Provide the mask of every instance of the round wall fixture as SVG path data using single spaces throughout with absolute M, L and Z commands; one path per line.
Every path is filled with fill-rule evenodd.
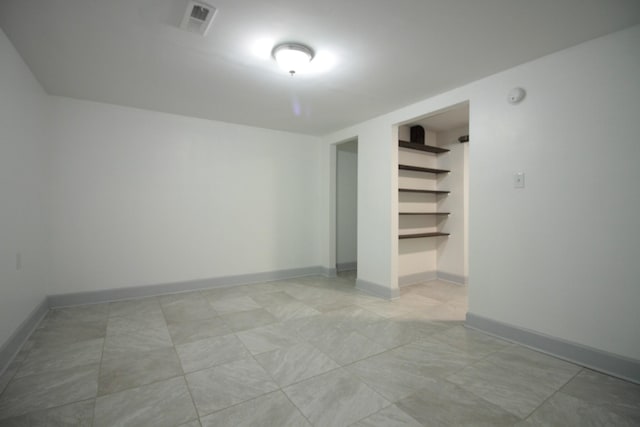
M 508 102 L 513 105 L 520 103 L 525 97 L 526 95 L 526 91 L 522 88 L 520 87 L 516 87 L 509 91 L 507 99 Z
M 280 67 L 286 71 L 292 76 L 306 67 L 314 57 L 314 53 L 312 49 L 305 45 L 297 43 L 283 43 L 274 47 L 272 51 L 272 55 Z

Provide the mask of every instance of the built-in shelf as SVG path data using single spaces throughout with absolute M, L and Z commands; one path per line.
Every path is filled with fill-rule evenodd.
M 400 164 L 399 167 L 400 170 L 404 170 L 422 172 L 437 174 L 449 173 L 450 171 L 448 170 L 429 168 L 415 166 Z
M 430 233 L 422 233 L 410 234 L 398 235 L 399 239 L 406 239 L 419 238 L 438 237 L 443 236 L 447 236 L 451 235 L 448 233 L 436 232 L 432 232 Z
M 446 216 L 451 214 L 448 212 L 400 212 L 399 215 L 439 215 Z
M 426 152 L 437 154 L 444 153 L 450 151 L 449 149 L 440 148 L 440 147 L 433 146 L 401 140 L 399 142 L 399 147 Z
M 451 191 L 435 190 L 425 190 L 417 189 L 399 188 L 398 191 L 401 192 L 415 193 L 436 194 L 449 194 L 450 192 Z

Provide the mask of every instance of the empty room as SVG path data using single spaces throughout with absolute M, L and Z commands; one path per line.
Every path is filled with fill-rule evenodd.
M 405 1 L 61 0 L 0 1 L 0 426 L 361 426 L 640 426 L 640 225 L 640 3 L 636 0 L 409 0 Z

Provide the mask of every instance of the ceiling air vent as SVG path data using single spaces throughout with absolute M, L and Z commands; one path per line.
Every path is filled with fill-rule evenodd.
M 210 27 L 217 10 L 216 8 L 206 3 L 198 1 L 190 0 L 186 11 L 180 26 L 184 30 L 205 36 Z

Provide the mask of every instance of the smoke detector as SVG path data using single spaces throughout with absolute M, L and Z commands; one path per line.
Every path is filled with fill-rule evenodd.
M 190 0 L 181 24 L 180 27 L 184 30 L 205 36 L 210 27 L 214 17 L 217 12 L 217 9 L 211 5 L 204 2 L 198 1 Z

